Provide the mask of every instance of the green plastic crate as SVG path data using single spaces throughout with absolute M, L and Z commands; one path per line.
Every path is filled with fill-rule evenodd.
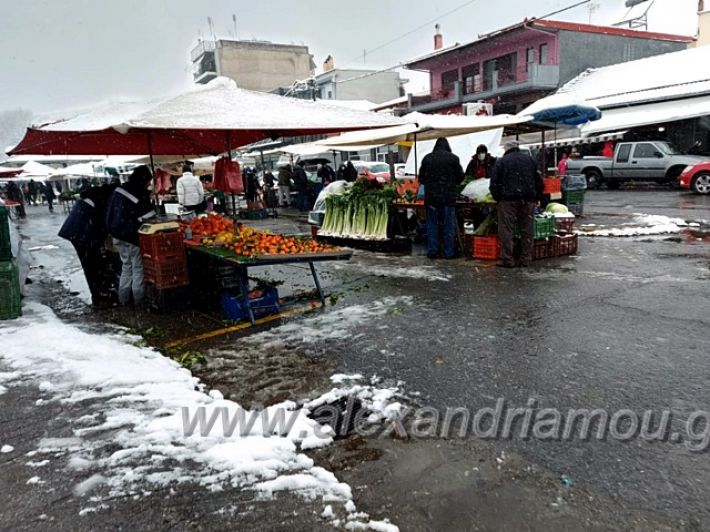
M 6 320 L 18 318 L 22 315 L 21 304 L 21 295 L 19 283 L 19 275 L 17 269 L 11 261 L 4 261 L 0 263 L 0 320 Z
M 3 206 L 0 206 L 0 261 L 7 261 L 12 258 L 9 228 L 9 212 L 7 208 Z
M 545 239 L 555 234 L 555 218 L 546 216 L 535 216 L 533 225 L 534 235 L 533 239 Z M 517 225 L 514 229 L 513 234 L 514 238 L 521 238 L 520 230 Z
M 572 205 L 580 205 L 584 203 L 585 190 L 568 190 L 563 193 L 563 201 L 567 206 Z

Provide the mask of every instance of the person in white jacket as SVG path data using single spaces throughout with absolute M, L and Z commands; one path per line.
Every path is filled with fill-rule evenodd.
M 199 178 L 193 174 L 189 165 L 183 166 L 183 175 L 178 180 L 176 185 L 178 198 L 178 202 L 188 211 L 202 212 L 205 210 L 204 199 L 204 188 Z

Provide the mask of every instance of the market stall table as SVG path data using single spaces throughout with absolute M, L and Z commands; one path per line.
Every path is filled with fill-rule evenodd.
M 252 268 L 279 265 L 308 264 L 322 306 L 325 306 L 325 297 L 315 267 L 315 263 L 330 261 L 348 261 L 352 256 L 353 252 L 349 250 L 304 254 L 284 255 L 259 255 L 252 258 L 239 256 L 229 250 L 224 248 L 199 245 L 190 245 L 188 249 L 189 253 L 197 253 L 205 255 L 222 263 L 237 268 L 240 292 L 245 301 L 249 302 L 248 269 Z M 251 304 L 245 305 L 252 325 L 256 323 L 255 317 Z

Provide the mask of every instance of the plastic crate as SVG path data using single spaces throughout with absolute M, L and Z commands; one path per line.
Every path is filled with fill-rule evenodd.
M 259 297 L 255 297 L 256 291 L 249 292 L 248 304 L 241 295 L 236 295 L 231 292 L 222 292 L 221 297 L 222 312 L 225 318 L 234 321 L 240 321 L 249 319 L 247 304 L 251 306 L 253 313 L 255 317 L 260 317 L 279 312 L 279 298 L 277 288 L 265 288 Z
M 151 284 L 146 284 L 145 291 L 145 299 L 148 306 L 160 312 L 183 311 L 191 308 L 191 294 L 188 287 L 179 287 L 163 289 L 157 287 Z
M 243 219 L 254 220 L 260 220 L 268 218 L 268 213 L 266 209 L 249 209 L 247 210 L 243 210 L 239 212 L 239 217 Z
M 7 208 L 3 206 L 0 206 L 0 261 L 7 261 L 12 258 L 11 247 L 11 243 L 9 229 L 9 212 Z
M 553 256 L 553 250 L 554 252 L 553 244 L 551 239 L 535 239 L 533 245 L 533 260 L 539 260 L 549 258 Z
M 562 191 L 562 180 L 557 178 L 543 178 L 543 194 L 549 195 L 559 193 Z
M 6 320 L 18 318 L 22 315 L 21 302 L 21 294 L 19 282 L 19 275 L 17 269 L 13 263 L 9 261 L 0 262 L 0 320 Z
M 553 235 L 555 231 L 555 218 L 548 216 L 535 216 L 534 221 L 534 239 L 544 239 L 549 237 Z
M 562 189 L 565 191 L 578 191 L 587 189 L 587 183 L 585 175 L 569 175 L 564 178 L 562 185 Z
M 571 217 L 566 218 L 558 217 L 555 220 L 555 229 L 556 233 L 572 233 L 574 229 L 575 218 Z
M 578 234 L 570 234 L 568 235 L 558 235 L 553 238 L 552 241 L 554 256 L 564 256 L 576 254 L 578 250 Z
M 142 255 L 144 260 L 159 261 L 177 259 L 185 260 L 185 256 L 184 235 L 178 231 L 158 233 L 151 235 L 147 235 L 139 234 L 139 242 Z
M 582 204 L 584 203 L 585 190 L 566 190 L 563 194 L 563 201 L 567 206 L 571 205 Z
M 500 241 L 497 235 L 492 235 L 488 236 L 478 236 L 473 238 L 473 259 L 490 260 L 497 260 L 500 256 Z
M 570 203 L 571 204 L 567 204 L 569 211 L 570 212 L 576 216 L 583 216 L 584 211 L 584 207 L 583 203 L 578 203 L 574 204 Z
M 175 259 L 158 262 L 159 261 L 147 261 L 145 259 L 143 263 L 144 277 L 145 282 L 153 284 L 157 288 L 161 289 L 172 288 L 189 285 L 189 278 L 186 261 Z

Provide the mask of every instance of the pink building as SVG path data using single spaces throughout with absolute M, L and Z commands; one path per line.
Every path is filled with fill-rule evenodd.
M 429 72 L 431 92 L 426 96 L 410 96 L 408 110 L 424 112 L 449 113 L 463 113 L 465 104 L 483 101 L 492 102 L 496 113 L 508 112 L 515 113 L 536 100 L 550 93 L 588 69 L 681 50 L 695 39 L 690 37 L 539 19 L 533 19 L 480 37 L 472 42 L 443 47 L 443 38 L 437 28 L 434 52 L 410 61 L 405 66 L 410 69 Z

